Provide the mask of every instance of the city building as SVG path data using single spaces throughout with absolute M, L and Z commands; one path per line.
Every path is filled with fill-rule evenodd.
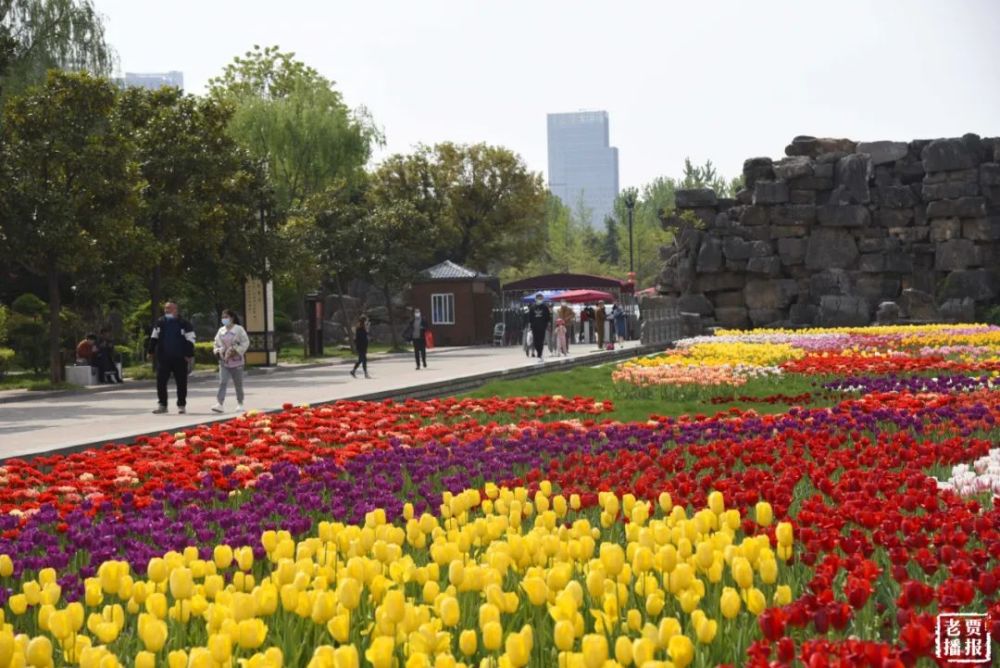
M 120 82 L 127 87 L 140 87 L 152 90 L 155 90 L 165 86 L 177 87 L 183 90 L 183 73 L 179 71 L 171 71 L 164 73 L 138 73 L 126 72 L 124 78 Z
M 581 199 L 590 214 L 589 224 L 595 228 L 602 228 L 605 218 L 612 214 L 614 201 L 619 192 L 618 149 L 609 145 L 609 117 L 606 111 L 579 112 L 547 114 L 548 147 L 548 178 L 550 191 L 575 213 L 579 211 Z

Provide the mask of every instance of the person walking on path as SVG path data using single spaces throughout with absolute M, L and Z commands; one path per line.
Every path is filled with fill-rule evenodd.
M 611 318 L 616 335 L 616 338 L 619 343 L 621 348 L 624 344 L 627 327 L 627 319 L 625 311 L 620 304 L 615 303 L 612 308 Z
M 178 317 L 178 307 L 175 302 L 169 301 L 164 305 L 164 315 L 155 323 L 150 336 L 148 355 L 155 356 L 157 375 L 157 388 L 158 406 L 152 413 L 162 414 L 167 412 L 167 384 L 172 375 L 176 384 L 178 413 L 183 415 L 186 411 L 187 383 L 190 364 L 194 357 L 195 332 L 191 324 L 186 320 Z
M 367 352 L 369 343 L 368 328 L 368 320 L 366 316 L 361 316 L 358 321 L 355 330 L 355 347 L 359 358 L 350 373 L 351 377 L 357 377 L 356 373 L 359 367 L 362 367 L 366 379 L 371 378 L 368 372 L 367 365 Z
M 562 320 L 567 330 L 567 347 L 574 337 L 574 334 L 576 315 L 572 307 L 564 300 L 557 312 L 557 318 Z
M 559 356 L 567 356 L 569 344 L 568 341 L 568 331 L 565 322 L 562 318 L 556 319 L 555 336 L 557 344 L 557 348 Z
M 543 352 L 546 340 L 546 334 L 552 319 L 550 309 L 545 303 L 543 294 L 540 292 L 536 294 L 535 302 L 531 307 L 529 314 L 529 325 L 531 330 L 534 346 L 539 363 L 543 362 Z
M 427 343 L 426 338 L 428 327 L 426 321 L 422 316 L 419 309 L 414 309 L 413 316 L 404 330 L 403 338 L 412 342 L 416 363 L 416 369 L 419 370 L 422 362 L 423 368 L 427 369 L 426 354 Z
M 595 315 L 594 319 L 597 337 L 597 343 L 598 349 L 603 350 L 604 348 L 605 334 L 605 328 L 607 317 L 603 300 L 599 301 L 595 311 Z
M 217 403 L 210 409 L 214 412 L 222 414 L 229 380 L 232 379 L 236 394 L 237 402 L 236 412 L 243 412 L 244 394 L 243 382 L 245 363 L 245 354 L 249 347 L 249 338 L 245 330 L 239 323 L 237 315 L 229 309 L 222 310 L 221 327 L 215 336 L 213 351 L 219 359 L 219 387 L 217 395 Z
M 581 342 L 586 344 L 593 343 L 593 338 L 592 334 L 595 315 L 595 311 L 593 306 L 588 304 L 581 310 Z

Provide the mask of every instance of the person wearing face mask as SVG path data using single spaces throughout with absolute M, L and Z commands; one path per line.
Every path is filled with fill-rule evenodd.
M 239 323 L 237 315 L 231 310 L 227 309 L 222 311 L 221 326 L 215 337 L 213 351 L 219 360 L 219 388 L 217 394 L 217 403 L 210 409 L 216 413 L 222 413 L 229 380 L 232 379 L 236 394 L 238 412 L 243 412 L 244 393 L 243 380 L 245 361 L 244 357 L 250 345 L 249 338 L 245 330 Z
M 536 294 L 535 303 L 531 306 L 529 314 L 529 324 L 531 331 L 534 346 L 539 364 L 543 362 L 542 356 L 546 341 L 546 337 L 547 331 L 552 320 L 551 311 L 544 301 L 544 295 L 540 292 Z
M 406 327 L 403 334 L 404 340 L 412 341 L 416 363 L 416 369 L 419 370 L 422 364 L 423 368 L 427 369 L 426 354 L 426 336 L 428 329 L 426 319 L 422 318 L 421 310 L 414 308 L 413 316 Z
M 172 375 L 176 384 L 178 413 L 183 415 L 186 411 L 187 379 L 190 365 L 194 357 L 195 332 L 191 324 L 185 319 L 178 317 L 178 304 L 169 300 L 163 307 L 164 315 L 154 323 L 149 342 L 148 355 L 156 358 L 158 407 L 152 413 L 162 414 L 167 412 L 167 383 Z

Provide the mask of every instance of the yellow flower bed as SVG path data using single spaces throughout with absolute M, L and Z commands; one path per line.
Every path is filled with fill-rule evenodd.
M 509 489 L 486 485 L 486 499 L 476 490 L 442 496 L 441 520 L 427 514 L 417 517 L 407 503 L 401 527 L 387 522 L 382 509 L 369 513 L 363 526 L 321 522 L 316 536 L 297 542 L 284 532 L 267 532 L 261 537 L 267 561 L 255 561 L 250 548 L 215 547 L 212 560 L 201 560 L 195 547 L 151 560 L 144 574 L 132 573 L 126 563 L 108 561 L 85 584 L 85 600 L 63 605 L 56 573 L 49 568 L 23 583 L 7 605 L 21 627 L 33 632 L 15 636 L 9 622 L 0 628 L 0 666 L 84 666 L 257 667 L 308 665 L 312 668 L 349 668 L 361 665 L 362 657 L 375 668 L 473 666 L 641 666 L 652 660 L 683 668 L 699 654 L 710 660 L 725 647 L 719 624 L 746 626 L 770 603 L 787 604 L 793 597 L 782 562 L 792 556 L 792 525 L 778 524 L 776 552 L 766 536 L 743 536 L 739 512 L 725 507 L 721 493 L 712 492 L 707 507 L 690 516 L 665 493 L 656 504 L 603 492 L 599 509 L 578 513 L 580 499 L 555 494 L 548 482 L 531 498 L 525 488 Z M 759 503 L 755 519 L 764 526 L 773 522 L 770 505 Z
M 733 343 L 700 342 L 685 348 L 676 349 L 654 357 L 641 358 L 623 363 L 623 366 L 655 367 L 667 365 L 703 367 L 708 366 L 776 366 L 788 360 L 801 358 L 805 355 L 804 351 L 789 344 Z

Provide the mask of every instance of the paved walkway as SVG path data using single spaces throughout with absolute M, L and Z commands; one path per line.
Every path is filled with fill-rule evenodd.
M 235 399 L 230 385 L 227 406 L 230 412 L 220 415 L 210 412 L 217 388 L 216 378 L 192 379 L 189 387 L 186 416 L 176 414 L 174 387 L 170 385 L 171 413 L 155 416 L 150 412 L 156 405 L 155 390 L 149 383 L 102 392 L 74 392 L 0 405 L 0 458 L 21 457 L 96 442 L 122 441 L 138 434 L 173 430 L 234 417 Z M 427 369 L 415 370 L 412 355 L 385 356 L 369 364 L 373 379 L 354 379 L 348 375 L 351 365 L 343 363 L 281 371 L 249 377 L 246 382 L 245 409 L 278 410 L 283 403 L 320 403 L 491 373 L 532 365 L 537 361 L 526 357 L 521 347 L 483 348 L 445 348 L 429 351 Z M 603 355 L 592 346 L 577 345 L 571 349 L 571 357 L 593 357 L 596 364 Z

